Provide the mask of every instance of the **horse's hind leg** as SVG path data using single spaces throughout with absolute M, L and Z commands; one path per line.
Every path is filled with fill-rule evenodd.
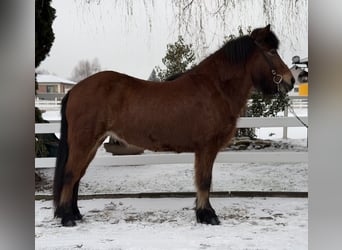
M 80 180 L 84 175 L 87 168 L 94 157 L 96 153 L 96 151 L 99 146 L 103 141 L 104 140 L 99 140 L 101 141 L 97 142 L 88 155 L 88 160 L 84 166 L 85 166 L 81 172 L 80 176 L 75 184 L 73 188 L 72 201 L 72 210 L 73 216 L 75 220 L 81 220 L 82 218 L 82 216 L 80 212 L 77 204 L 78 200 L 78 193 Z
M 84 174 L 89 164 L 94 157 L 99 144 L 101 144 L 94 139 L 90 140 L 86 143 L 82 143 L 79 141 L 73 141 L 70 145 L 70 151 L 68 161 L 66 165 L 64 175 L 60 201 L 57 210 L 57 215 L 62 218 L 62 226 L 72 226 L 76 225 L 75 220 L 80 220 L 82 216 L 77 206 L 78 190 L 80 180 Z
M 82 216 L 78 208 L 77 202 L 78 196 L 79 185 L 80 181 L 78 181 L 74 186 L 73 190 L 72 201 L 72 209 L 73 215 L 75 220 L 81 220 L 82 218 Z
M 197 189 L 196 208 L 196 214 L 197 222 L 208 224 L 216 225 L 221 224 L 216 214 L 209 201 L 209 195 L 211 183 L 212 175 L 212 170 L 214 161 L 216 157 L 217 151 L 202 150 L 195 153 L 195 181 Z

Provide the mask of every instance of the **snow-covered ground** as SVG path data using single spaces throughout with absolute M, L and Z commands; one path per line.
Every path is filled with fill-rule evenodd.
M 36 249 L 235 249 L 267 249 L 271 250 L 286 249 L 308 249 L 308 200 L 304 198 L 211 198 L 211 202 L 221 221 L 221 226 L 202 225 L 196 223 L 193 198 L 166 198 L 146 199 L 121 198 L 123 199 L 107 199 L 79 200 L 79 206 L 84 219 L 72 228 L 61 227 L 59 219 L 53 219 L 53 206 L 51 200 L 36 200 L 35 205 L 35 233 Z M 80 194 L 132 193 L 151 192 L 188 192 L 195 191 L 193 177 L 194 173 L 192 164 L 158 165 L 113 167 L 109 166 L 90 167 L 80 184 Z M 213 172 L 213 191 L 308 191 L 308 163 L 251 164 L 237 163 L 225 164 L 215 164 Z M 287 140 L 275 139 L 291 146 L 287 150 L 305 151 L 307 138 L 306 129 L 294 128 L 293 132 L 289 132 L 289 138 L 296 138 Z M 36 194 L 50 194 L 54 169 L 39 169 L 38 171 L 43 178 L 42 184 L 36 186 Z M 274 136 L 274 131 L 267 129 L 263 132 L 257 131 L 259 138 L 282 138 L 282 127 Z M 102 146 L 97 154 L 107 154 Z M 279 148 L 267 148 L 268 152 Z
M 196 224 L 193 208 L 193 199 L 187 198 L 161 198 L 159 199 L 109 199 L 83 200 L 79 201 L 80 208 L 84 215 L 84 220 L 72 228 L 65 228 L 60 226 L 60 221 L 52 217 L 53 210 L 51 202 L 43 201 L 36 201 L 35 237 L 36 241 L 36 249 L 164 249 L 215 249 L 219 250 L 224 249 L 240 250 L 245 249 L 266 249 L 273 250 L 280 249 L 299 250 L 308 248 L 308 204 L 307 199 L 295 198 L 212 198 L 211 200 L 221 220 L 222 225 L 216 226 Z
M 193 164 L 161 164 L 159 165 L 133 166 L 95 166 L 89 167 L 80 184 L 80 194 L 100 194 L 123 193 L 160 192 L 190 192 L 195 191 L 193 178 L 194 174 Z M 264 164 L 227 163 L 221 164 L 217 163 L 214 167 L 213 172 L 213 180 L 212 191 L 308 191 L 308 167 L 307 163 L 294 163 Z M 37 172 L 44 177 L 44 184 L 36 189 L 36 194 L 51 194 L 54 169 L 38 169 Z

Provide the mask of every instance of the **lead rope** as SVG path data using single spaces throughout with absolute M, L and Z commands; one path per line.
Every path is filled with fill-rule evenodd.
M 299 118 L 301 117 L 298 117 L 294 110 L 293 105 L 293 103 L 291 99 L 288 105 L 286 105 L 286 106 L 295 117 L 301 124 L 307 128 L 308 128 L 308 126 L 304 121 Z M 309 142 L 307 137 L 307 139 L 307 147 L 308 149 L 308 144 Z
M 293 105 L 293 103 L 291 99 L 289 103 L 287 106 L 289 110 L 301 124 L 307 128 L 308 128 L 308 126 L 304 121 L 299 118 L 301 117 L 298 117 L 294 110 Z

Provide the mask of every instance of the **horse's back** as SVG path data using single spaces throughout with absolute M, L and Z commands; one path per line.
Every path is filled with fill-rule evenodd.
M 98 106 L 105 102 L 109 103 L 119 99 L 119 95 L 133 83 L 134 81 L 136 85 L 140 80 L 130 76 L 113 71 L 103 71 L 94 74 L 84 79 L 75 85 L 70 91 L 70 107 L 74 106 L 89 105 L 93 105 Z
M 74 94 L 82 92 L 91 92 L 95 95 L 99 90 L 103 89 L 107 90 L 116 85 L 120 83 L 123 83 L 132 79 L 134 78 L 118 72 L 112 71 L 102 71 L 97 73 L 96 73 L 82 80 L 78 83 L 72 88 L 71 93 Z

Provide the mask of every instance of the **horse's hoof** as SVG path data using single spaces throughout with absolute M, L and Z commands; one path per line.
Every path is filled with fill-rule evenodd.
M 82 220 L 83 216 L 79 213 L 75 213 L 77 214 L 74 214 L 74 220 Z
M 198 209 L 196 210 L 196 214 L 197 222 L 205 224 L 216 225 L 220 225 L 220 222 L 214 210 L 212 209 L 204 208 L 206 209 Z
M 220 222 L 217 216 L 214 217 L 213 216 L 210 220 L 210 223 L 207 224 L 216 225 L 220 225 Z
M 61 222 L 62 224 L 62 226 L 67 227 L 71 227 L 76 226 L 76 222 L 72 219 L 68 218 L 63 218 Z

